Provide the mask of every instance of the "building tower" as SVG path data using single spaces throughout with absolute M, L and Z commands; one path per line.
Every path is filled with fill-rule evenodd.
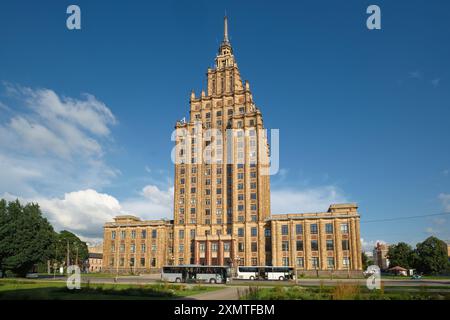
M 254 103 L 249 83 L 242 81 L 228 34 L 228 19 L 224 17 L 224 35 L 215 59 L 215 67 L 207 69 L 207 88 L 198 98 L 193 91 L 190 97 L 189 119 L 176 122 L 176 127 L 174 209 L 174 242 L 173 253 L 168 263 L 179 264 L 230 265 L 263 265 L 271 263 L 271 257 L 266 257 L 266 249 L 271 243 L 266 243 L 265 230 L 266 220 L 270 215 L 270 184 L 268 172 L 268 145 L 261 112 Z

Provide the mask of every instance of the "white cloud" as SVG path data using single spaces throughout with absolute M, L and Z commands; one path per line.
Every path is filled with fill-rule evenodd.
M 43 213 L 49 220 L 57 231 L 64 230 L 68 230 L 80 236 L 83 240 L 92 243 L 97 243 L 101 241 L 103 234 L 103 223 L 112 221 L 115 216 L 123 214 L 128 214 L 137 216 L 143 219 L 157 219 L 166 218 L 171 219 L 173 215 L 172 209 L 173 205 L 173 186 L 164 191 L 153 185 L 147 185 L 137 197 L 131 199 L 127 199 L 121 202 L 113 196 L 90 189 L 67 193 L 61 198 L 40 196 L 25 198 L 7 193 L 5 193 L 0 197 L 12 201 L 18 198 L 23 203 L 35 202 L 39 204 Z
M 106 143 L 111 141 L 110 127 L 116 123 L 115 117 L 106 105 L 89 94 L 84 94 L 81 99 L 58 96 L 54 91 L 47 89 L 32 89 L 4 83 L 8 97 L 17 104 L 13 108 L 9 107 L 9 117 L 0 122 L 0 192 L 7 192 L 25 197 L 35 197 L 43 194 L 47 196 L 59 196 L 65 192 L 90 188 L 100 188 L 120 173 L 105 163 L 104 158 Z
M 439 86 L 440 82 L 440 78 L 435 78 L 437 79 L 433 79 L 431 82 L 434 87 L 435 87 Z
M 375 247 L 377 243 L 386 244 L 386 241 L 382 240 L 369 240 L 362 238 L 361 239 L 361 244 L 362 250 L 363 252 L 372 251 Z
M 445 212 L 450 212 L 450 194 L 442 193 L 440 194 L 439 194 L 438 198 L 441 202 L 443 208 Z
M 271 201 L 272 213 L 292 213 L 313 212 L 326 211 L 330 204 L 347 202 L 346 198 L 338 188 L 330 185 L 321 187 L 298 190 L 294 189 L 277 189 L 271 191 Z
M 128 199 L 122 202 L 123 209 L 131 214 L 136 215 L 144 219 L 160 219 L 162 218 L 173 219 L 173 196 L 174 188 L 170 187 L 166 190 L 160 190 L 156 185 L 146 185 L 143 189 L 139 197 Z
M 87 237 L 101 236 L 103 224 L 108 221 L 112 221 L 113 217 L 121 213 L 121 205 L 117 199 L 109 195 L 100 193 L 91 189 L 74 192 L 66 193 L 62 199 L 56 198 L 38 198 L 33 200 L 38 202 L 42 209 L 45 213 L 56 229 L 67 229 Z

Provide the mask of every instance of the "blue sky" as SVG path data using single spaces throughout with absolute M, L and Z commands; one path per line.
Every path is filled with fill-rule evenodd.
M 280 129 L 280 173 L 272 178 L 272 213 L 315 211 L 325 210 L 331 202 L 351 201 L 360 204 L 362 236 L 367 247 L 377 240 L 392 242 L 404 241 L 414 244 L 432 234 L 450 240 L 449 217 L 445 215 L 387 222 L 365 223 L 370 220 L 450 212 L 450 43 L 450 3 L 443 1 L 253 1 L 166 1 L 17 1 L 0 4 L 0 196 L 39 202 L 52 222 L 59 228 L 68 228 L 89 239 L 101 237 L 101 224 L 118 212 L 134 213 L 146 218 L 170 217 L 173 170 L 169 155 L 173 146 L 170 137 L 175 121 L 187 115 L 189 93 L 193 89 L 198 93 L 205 87 L 205 71 L 212 65 L 222 34 L 222 21 L 225 9 L 228 15 L 231 40 L 243 79 L 249 80 L 256 103 L 263 113 L 266 128 Z M 79 4 L 82 14 L 82 31 L 69 31 L 66 27 L 66 7 L 71 4 Z M 366 28 L 366 7 L 371 4 L 380 5 L 383 29 L 370 31 Z

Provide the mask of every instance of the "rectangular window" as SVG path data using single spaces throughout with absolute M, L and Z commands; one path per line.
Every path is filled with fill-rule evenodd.
M 296 224 L 296 234 L 298 235 L 302 235 L 303 233 L 303 225 L 301 224 Z
M 257 243 L 256 242 L 252 242 L 251 245 L 251 251 L 253 252 L 257 252 Z
M 257 235 L 257 228 L 256 227 L 252 227 L 251 230 L 251 235 L 252 237 L 256 237 Z
M 271 229 L 267 228 L 265 228 L 264 231 L 265 237 L 271 237 Z
M 244 243 L 240 242 L 238 244 L 238 251 L 240 252 L 244 252 Z
M 350 258 L 348 257 L 344 257 L 343 260 L 343 266 L 347 268 L 350 267 Z
M 333 240 L 326 240 L 326 249 L 330 251 L 330 250 L 334 250 L 334 245 Z
M 120 250 L 119 248 L 120 252 L 124 252 L 125 250 L 125 246 L 126 245 L 122 244 L 120 246 Z
M 251 262 L 252 266 L 257 266 L 257 258 L 251 258 Z
M 141 230 L 141 237 L 142 239 L 146 239 L 146 230 Z
M 184 252 L 184 244 L 180 244 L 179 247 L 179 251 L 180 253 Z
M 327 234 L 332 234 L 333 232 L 333 224 L 331 223 L 327 223 L 325 226 L 326 235 Z
M 239 237 L 243 237 L 244 235 L 244 229 L 242 228 L 238 228 L 238 235 Z
M 115 252 L 115 244 L 113 244 L 115 243 L 111 244 L 111 252 Z
M 184 230 L 182 229 L 180 230 L 179 231 L 179 239 L 184 239 Z
M 289 251 L 289 241 L 282 241 L 282 251 Z
M 244 195 L 242 194 L 238 194 L 238 201 L 240 201 L 244 200 Z
M 136 232 L 137 231 L 133 230 L 131 232 L 131 238 L 134 239 L 136 238 Z
M 218 250 L 218 244 L 217 242 L 213 242 L 211 245 L 211 248 L 212 252 L 217 252 Z
M 156 244 L 152 244 L 152 250 L 153 252 L 157 251 L 157 247 Z
M 226 242 L 223 244 L 224 252 L 230 252 L 230 243 Z
M 146 245 L 145 244 L 141 244 L 141 253 L 145 253 L 146 249 Z
M 130 249 L 131 253 L 135 253 L 136 250 L 134 249 L 136 249 L 135 244 L 131 244 Z
M 317 234 L 318 232 L 318 228 L 317 224 L 311 224 L 310 227 L 310 233 L 313 234 Z
M 314 269 L 320 268 L 319 267 L 319 258 L 317 257 L 312 257 L 311 260 L 311 264 Z
M 327 266 L 329 269 L 333 269 L 334 267 L 334 258 L 332 257 L 328 257 L 327 260 Z
M 282 260 L 282 265 L 285 266 L 289 266 L 289 257 L 283 257 Z
M 111 234 L 111 238 L 113 241 L 116 237 L 116 231 L 112 231 Z
M 250 188 L 252 189 L 256 189 L 256 184 L 257 183 L 253 182 L 250 184 Z
M 250 195 L 251 200 L 256 200 L 257 198 L 257 194 L 255 193 L 251 193 L 251 197 Z
M 302 257 L 297 257 L 296 261 L 297 263 L 297 267 L 300 268 L 304 268 L 304 258 Z
M 342 240 L 342 250 L 349 250 L 349 240 Z
M 348 234 L 349 230 L 348 225 L 347 223 L 343 223 L 342 225 L 341 223 L 341 233 L 346 234 Z
M 288 235 L 288 225 L 282 225 L 281 227 L 281 231 L 282 235 Z
M 251 204 L 251 209 L 252 211 L 256 211 L 257 209 L 257 205 L 255 204 Z
M 318 241 L 316 240 L 311 240 L 311 250 L 314 251 L 318 251 Z
M 152 237 L 153 239 L 157 238 L 157 230 L 155 229 L 153 230 L 152 231 Z
M 301 240 L 297 240 L 296 243 L 296 250 L 298 251 L 302 251 L 304 250 L 303 245 L 303 241 Z
M 125 239 L 126 235 L 126 231 L 124 230 L 122 230 L 121 233 L 121 239 Z
M 216 190 L 216 194 L 218 195 L 222 194 L 222 189 L 221 188 L 217 188 Z
M 140 258 L 140 263 L 141 267 L 145 267 L 145 258 Z
M 194 230 L 196 229 L 191 229 L 190 232 L 190 236 L 192 239 L 195 238 L 196 231 Z
M 243 190 L 244 188 L 244 184 L 242 183 L 238 183 L 238 190 Z
M 238 211 L 244 211 L 244 205 L 238 205 Z

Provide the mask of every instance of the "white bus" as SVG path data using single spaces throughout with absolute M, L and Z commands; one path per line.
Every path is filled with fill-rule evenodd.
M 254 280 L 290 280 L 295 278 L 294 268 L 290 267 L 266 266 L 239 266 L 237 269 L 237 279 Z
M 193 265 L 180 265 L 178 266 L 163 266 L 161 274 L 161 280 L 171 282 L 198 282 L 221 283 L 225 283 L 230 281 L 230 268 L 225 266 L 215 266 Z

